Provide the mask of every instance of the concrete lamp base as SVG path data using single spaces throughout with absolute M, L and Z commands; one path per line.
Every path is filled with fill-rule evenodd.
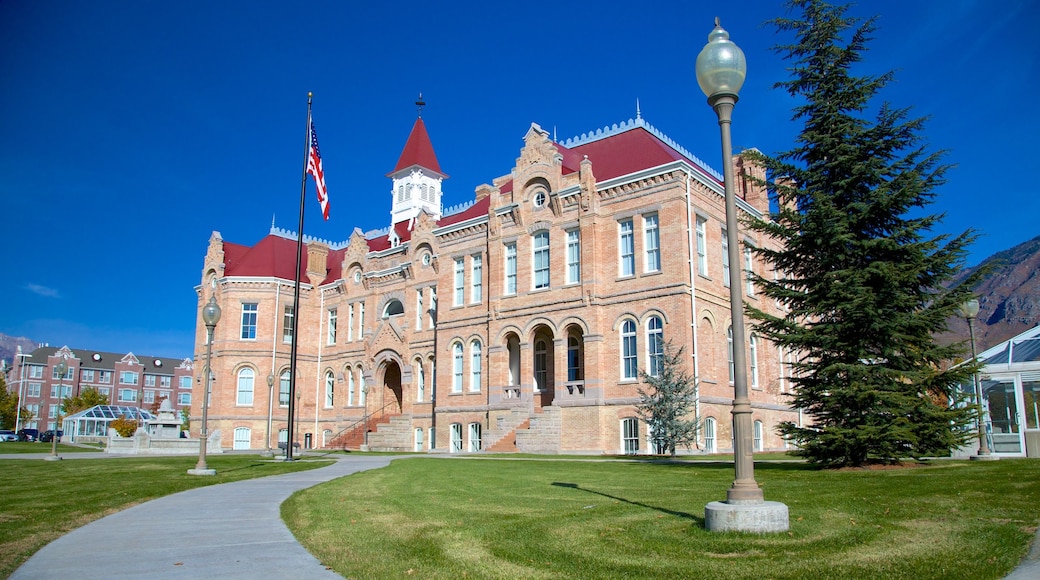
M 54 455 L 50 455 L 46 457 L 43 459 L 46 461 L 61 461 L 62 457 Z
M 1001 457 L 991 454 L 985 455 L 974 455 L 970 456 L 970 460 L 975 461 L 990 461 L 999 460 Z
M 782 532 L 789 530 L 789 521 L 788 508 L 785 504 L 773 501 L 766 501 L 742 503 L 729 503 L 722 501 L 711 502 L 705 506 L 705 527 L 708 531 L 719 532 L 726 532 L 730 531 L 760 533 Z
M 205 476 L 215 476 L 216 474 L 215 469 L 203 469 L 194 468 L 187 470 L 188 475 Z

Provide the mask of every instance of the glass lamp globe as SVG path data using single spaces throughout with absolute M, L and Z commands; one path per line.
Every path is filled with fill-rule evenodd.
M 202 317 L 204 322 L 207 327 L 213 327 L 218 323 L 221 316 L 221 310 L 216 302 L 214 297 L 211 296 L 210 300 L 202 310 Z
M 734 43 L 730 40 L 728 32 L 723 29 L 716 18 L 714 29 L 708 35 L 708 42 L 697 57 L 695 70 L 698 83 L 702 91 L 710 98 L 716 95 L 723 94 L 737 95 L 744 82 L 746 74 L 746 61 L 743 51 Z

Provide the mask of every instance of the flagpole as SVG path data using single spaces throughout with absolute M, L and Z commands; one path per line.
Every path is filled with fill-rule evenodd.
M 312 93 L 308 92 L 308 96 L 303 167 L 301 181 L 301 190 L 294 288 L 293 302 L 292 337 L 291 343 L 287 435 L 286 461 L 294 460 L 293 453 L 294 436 L 293 438 L 297 368 L 298 322 L 301 314 L 298 307 L 300 299 L 300 274 L 302 262 L 307 170 L 310 140 Z

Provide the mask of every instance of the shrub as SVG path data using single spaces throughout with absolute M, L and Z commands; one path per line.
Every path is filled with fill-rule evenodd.
M 117 433 L 122 437 L 132 437 L 140 425 L 137 421 L 124 417 L 120 417 L 110 422 L 109 427 L 116 430 Z

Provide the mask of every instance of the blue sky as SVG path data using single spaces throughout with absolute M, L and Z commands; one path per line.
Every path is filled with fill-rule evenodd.
M 305 233 L 333 241 L 345 241 L 356 226 L 366 230 L 389 226 L 390 172 L 415 119 L 414 101 L 421 90 L 428 104 L 423 116 L 447 180 L 445 205 L 471 200 L 475 187 L 510 171 L 530 122 L 535 122 L 564 139 L 635 117 L 637 98 L 644 118 L 714 167 L 721 166 L 717 122 L 696 84 L 692 66 L 717 16 L 746 54 L 750 70 L 733 118 L 734 148 L 756 147 L 770 155 L 790 148 L 798 128 L 790 122 L 792 99 L 771 85 L 786 78 L 785 62 L 769 49 L 782 40 L 765 21 L 785 13 L 779 0 L 730 2 L 491 2 L 206 2 L 13 0 L 0 3 L 0 191 L 3 263 L 0 297 L 0 333 L 71 347 L 176 357 L 192 356 L 196 294 L 209 235 L 217 229 L 226 240 L 251 246 L 268 233 L 271 225 L 296 230 L 307 95 L 311 91 L 331 202 L 331 219 L 323 224 L 309 184 Z M 893 69 L 897 78 L 881 97 L 930 119 L 924 134 L 932 148 L 950 150 L 945 161 L 955 164 L 932 209 L 947 215 L 937 233 L 958 233 L 972 226 L 983 236 L 973 248 L 969 264 L 1040 234 L 1040 189 L 1034 176 L 1040 88 L 1040 3 L 1027 0 L 992 2 L 960 0 L 874 0 L 853 9 L 852 15 L 879 15 L 879 29 L 858 72 L 875 75 Z

